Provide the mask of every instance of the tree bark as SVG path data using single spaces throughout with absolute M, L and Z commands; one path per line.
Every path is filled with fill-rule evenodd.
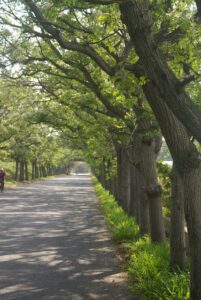
M 149 208 L 149 202 L 148 197 L 146 191 L 146 187 L 145 180 L 144 176 L 142 172 L 139 173 L 140 177 L 141 185 L 140 200 L 140 224 L 139 222 L 140 232 L 141 236 L 152 233 L 151 232 L 150 217 Z
M 24 181 L 24 163 L 22 162 L 20 162 L 20 168 L 19 181 Z
M 200 257 L 201 249 L 201 217 L 200 213 L 201 209 L 201 184 L 200 186 L 201 178 L 201 162 L 200 155 L 191 141 L 189 135 L 184 127 L 166 105 L 160 97 L 152 84 L 149 81 L 143 88 L 146 96 L 155 114 L 158 121 L 164 137 L 169 148 L 177 169 L 183 181 L 184 193 L 184 208 L 187 224 L 189 236 L 190 260 L 191 295 L 191 300 L 198 300 L 201 294 L 201 255 Z
M 18 181 L 19 177 L 19 162 L 17 157 L 16 159 L 16 163 L 15 176 L 15 180 Z
M 175 165 L 173 163 L 173 167 L 171 177 L 172 186 L 171 205 L 171 211 L 170 234 L 170 267 L 173 271 L 179 269 L 184 271 L 186 266 L 186 258 L 185 237 L 185 233 L 184 228 L 185 224 L 184 219 L 184 200 L 183 185 L 182 180 L 176 169 Z
M 130 164 L 130 205 L 129 214 L 132 216 L 134 216 L 136 221 L 139 226 L 140 223 L 140 198 L 142 190 L 142 183 L 140 179 L 140 173 L 139 171 L 134 165 Z
M 25 162 L 25 178 L 28 182 L 29 178 L 28 167 L 28 162 Z
M 100 176 L 99 174 L 100 181 L 103 187 L 106 188 L 106 181 L 105 166 L 105 160 L 104 157 L 100 165 Z
M 180 121 L 197 140 L 201 143 L 201 112 L 198 106 L 193 103 L 180 82 L 169 67 L 163 55 L 154 40 L 154 35 L 152 32 L 152 26 L 153 22 L 151 12 L 151 7 L 147 0 L 140 1 L 134 0 L 120 4 L 120 9 L 123 22 L 126 24 L 130 36 L 136 51 L 139 57 L 144 70 L 144 76 L 147 76 L 149 80 L 154 86 L 160 96 Z
M 117 166 L 118 172 L 117 170 L 118 176 L 118 201 L 121 206 L 125 209 L 125 211 L 129 212 L 130 200 L 130 165 L 126 152 L 125 147 L 122 145 L 118 145 L 117 154 Z
M 39 170 L 37 161 L 35 161 L 35 178 L 39 178 Z
M 196 106 L 192 103 L 185 91 L 180 87 L 179 82 L 169 68 L 153 40 L 153 36 L 151 30 L 152 21 L 148 4 L 146 0 L 142 1 L 137 1 L 133 0 L 120 5 L 123 20 L 126 24 L 134 46 L 140 58 L 143 69 L 143 75 L 148 76 L 149 80 L 143 88 L 147 98 L 155 114 L 167 143 L 175 162 L 178 171 L 183 181 L 184 189 L 184 201 L 185 213 L 189 235 L 190 256 L 191 296 L 192 300 L 200 299 L 201 291 L 201 218 L 200 212 L 201 210 L 201 160 L 200 155 L 192 143 L 186 130 L 183 125 L 183 123 L 188 130 L 197 140 L 201 141 L 201 122 L 200 113 Z M 171 109 L 167 107 L 166 102 Z
M 123 206 L 126 212 L 129 214 L 130 202 L 130 163 L 127 156 L 126 150 L 123 146 L 122 151 L 122 164 L 121 166 L 122 170 L 121 174 L 122 174 L 121 184 L 122 182 L 121 189 L 122 189 L 121 192 Z
M 138 219 L 140 231 L 140 235 L 150 234 L 150 222 L 149 207 L 149 203 L 146 191 L 146 186 L 145 179 L 142 166 L 143 162 L 145 165 L 147 162 L 146 158 L 143 157 L 142 150 L 143 147 L 142 138 L 145 129 L 146 133 L 148 133 L 143 126 L 144 123 L 141 118 L 140 110 L 136 115 L 138 118 L 138 125 L 132 137 L 131 145 L 129 145 L 127 152 L 130 162 L 130 168 L 131 184 L 131 188 L 130 207 L 138 209 Z
M 35 161 L 32 161 L 32 180 L 36 179 L 35 178 Z
M 156 162 L 157 156 L 159 152 L 161 144 L 161 136 L 155 136 L 153 137 L 144 137 L 142 141 L 143 144 L 142 149 L 142 168 L 145 184 L 146 194 L 148 198 L 149 208 L 150 219 L 151 235 L 152 242 L 156 242 L 161 243 L 165 242 L 165 230 L 163 217 L 162 210 L 162 204 L 161 199 L 162 189 L 158 181 L 157 176 L 157 169 Z

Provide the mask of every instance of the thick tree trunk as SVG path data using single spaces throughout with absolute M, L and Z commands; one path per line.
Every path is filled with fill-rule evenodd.
M 104 157 L 100 165 L 100 175 L 99 173 L 100 182 L 105 189 L 106 187 L 106 176 L 105 172 L 106 174 L 105 169 L 105 160 Z
M 20 168 L 19 181 L 24 181 L 24 163 L 22 162 L 20 162 Z
M 27 180 L 28 182 L 29 178 L 28 167 L 28 162 L 25 162 L 25 180 Z
M 144 177 L 141 170 L 137 167 L 131 164 L 130 169 L 131 167 L 130 174 L 130 206 L 129 211 L 130 215 L 134 216 L 137 223 L 139 225 L 140 233 L 142 236 L 146 234 L 150 234 L 150 221 L 149 208 L 149 204 L 145 186 Z
M 116 200 L 118 197 L 118 186 L 117 188 L 118 181 L 116 175 L 114 178 L 113 176 L 112 183 L 112 193 Z
M 157 178 L 157 169 L 156 162 L 157 156 L 159 152 L 161 143 L 161 137 L 157 136 L 153 137 L 147 137 L 143 138 L 142 157 L 143 157 L 142 162 L 142 169 L 145 182 L 145 187 L 149 205 L 150 222 L 151 230 L 151 238 L 153 242 L 157 242 L 162 243 L 165 241 L 165 232 L 163 216 L 162 211 L 162 205 L 161 198 L 162 190 Z
M 141 188 L 140 199 L 140 206 L 139 210 L 140 217 L 139 215 L 140 221 L 139 225 L 140 231 L 141 236 L 152 233 L 151 232 L 150 219 L 149 206 L 149 202 L 148 197 L 146 191 L 146 186 L 144 177 L 142 173 L 140 173 L 140 178 L 142 189 Z
M 134 216 L 137 223 L 138 224 L 140 224 L 140 198 L 142 190 L 142 183 L 140 180 L 141 175 L 139 170 L 134 165 L 130 164 L 130 207 L 129 212 L 131 216 Z
M 185 213 L 189 235 L 190 257 L 191 295 L 191 299 L 194 300 L 200 299 L 201 291 L 201 216 L 200 212 L 201 210 L 201 162 L 200 155 L 191 142 L 182 122 L 197 139 L 201 142 L 201 131 L 200 112 L 193 104 L 186 93 L 181 87 L 178 81 L 167 65 L 153 40 L 153 36 L 151 31 L 152 21 L 148 1 L 137 1 L 133 0 L 120 5 L 123 20 L 126 24 L 134 46 L 141 60 L 142 71 L 141 75 L 148 76 L 149 80 L 143 88 L 147 98 L 155 114 L 172 155 L 176 164 L 176 167 L 182 178 L 184 187 L 184 201 Z M 172 111 L 169 110 L 165 103 L 167 103 Z M 175 115 L 179 118 L 181 122 L 176 119 Z
M 171 177 L 172 186 L 171 205 L 171 211 L 170 234 L 170 268 L 173 270 L 185 270 L 186 264 L 186 254 L 185 241 L 185 237 L 184 224 L 185 226 L 184 217 L 184 200 L 183 185 L 182 180 L 176 169 L 175 164 L 173 167 Z
M 122 157 L 121 152 L 121 148 L 119 145 L 117 148 L 116 146 L 117 160 L 117 196 L 116 198 L 120 206 L 121 204 L 122 206 L 121 201 L 121 176 L 122 178 L 121 172 L 122 171 L 121 168 L 122 161 L 121 163 Z
M 151 6 L 148 0 L 138 1 L 140 0 L 133 0 L 131 1 L 125 1 L 120 7 L 123 22 L 127 25 L 128 31 L 136 51 L 139 57 L 144 70 L 144 76 L 147 76 L 157 90 L 159 95 L 181 122 L 196 139 L 201 143 L 201 112 L 198 106 L 193 103 L 180 82 L 169 67 L 165 59 L 165 57 L 161 52 L 158 46 L 154 40 L 154 36 L 152 32 L 152 28 L 153 22 L 151 12 Z
M 119 203 L 125 210 L 125 211 L 129 212 L 130 200 L 130 165 L 126 152 L 125 147 L 119 145 L 117 151 L 117 171 L 118 177 L 117 175 L 118 183 L 118 199 L 117 199 Z
M 134 210 L 134 214 L 136 214 L 137 221 L 139 225 L 141 235 L 150 234 L 150 222 L 149 207 L 149 203 L 146 191 L 146 186 L 142 166 L 143 161 L 146 165 L 146 158 L 143 157 L 142 150 L 143 146 L 142 139 L 143 134 L 142 131 L 142 122 L 139 121 L 138 127 L 135 134 L 132 138 L 132 145 L 130 145 L 127 154 L 129 158 L 130 162 L 130 183 L 131 187 L 130 202 L 130 211 Z
M 201 291 L 201 230 L 201 200 L 200 202 L 201 196 L 201 172 L 200 161 L 197 161 L 197 167 L 191 168 L 185 171 L 182 175 L 184 190 L 184 203 L 185 215 L 187 223 L 189 237 L 190 255 L 190 264 L 191 270 L 190 268 L 191 286 L 191 299 L 195 300 L 200 299 Z
M 41 165 L 39 167 L 39 176 L 40 178 L 43 177 L 43 169 Z
M 35 163 L 35 178 L 39 178 L 39 170 L 37 160 Z
M 35 178 L 35 163 L 36 162 L 32 161 L 32 180 L 36 179 Z
M 45 165 L 44 168 L 44 177 L 47 177 L 47 169 Z
M 183 125 L 178 121 L 174 115 L 163 102 L 153 85 L 149 81 L 143 88 L 147 98 L 156 116 L 171 153 L 176 165 L 176 167 L 183 181 L 184 193 L 184 207 L 189 236 L 190 260 L 191 293 L 191 299 L 195 300 L 199 299 L 201 292 L 201 255 L 200 257 L 201 249 L 201 217 L 200 213 L 201 209 L 201 184 L 200 186 L 201 178 L 201 164 L 200 155 L 191 141 Z
M 129 213 L 130 201 L 130 163 L 128 159 L 126 151 L 124 147 L 122 147 L 122 151 L 121 172 L 121 202 L 126 212 Z
M 15 180 L 18 181 L 19 177 L 19 162 L 17 157 L 16 159 L 16 163 L 15 176 Z

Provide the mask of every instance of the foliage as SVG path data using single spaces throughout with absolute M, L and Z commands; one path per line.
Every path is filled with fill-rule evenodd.
M 118 205 L 113 196 L 109 194 L 110 193 L 102 188 L 102 187 L 94 177 L 93 180 L 96 185 L 96 192 L 99 198 L 101 206 L 104 212 L 106 219 L 106 220 L 110 227 L 113 234 L 115 240 L 118 241 L 131 241 L 135 239 L 138 234 L 138 226 L 136 225 L 133 217 L 128 217 L 127 215 L 122 208 Z
M 163 204 L 165 208 L 165 215 L 168 216 L 169 216 L 170 204 L 171 186 L 170 173 L 171 175 L 171 167 L 168 165 L 158 160 L 157 165 L 158 176 L 163 189 L 163 193 L 162 198 Z
M 149 236 L 140 238 L 138 228 L 133 218 L 128 216 L 118 205 L 114 199 L 98 182 L 96 178 L 93 178 L 97 194 L 107 222 L 113 234 L 114 239 L 121 243 L 126 257 L 130 257 L 127 263 L 127 269 L 133 279 L 130 287 L 134 295 L 139 294 L 140 299 L 149 300 L 189 300 L 189 273 L 179 272 L 172 273 L 169 269 L 169 246 L 166 244 L 152 244 Z
M 13 182 L 13 181 L 15 174 L 15 162 L 10 160 L 11 159 L 2 160 L 2 157 L 0 160 L 0 167 L 4 169 L 6 172 L 6 185 L 11 182 Z
M 169 270 L 169 248 L 167 244 L 152 244 L 149 237 L 145 237 L 138 240 L 130 249 L 131 257 L 128 270 L 133 276 L 137 282 L 133 289 L 135 293 L 136 291 L 142 295 L 142 299 L 159 300 L 185 300 L 189 299 L 189 274 L 180 272 L 176 273 L 171 273 Z

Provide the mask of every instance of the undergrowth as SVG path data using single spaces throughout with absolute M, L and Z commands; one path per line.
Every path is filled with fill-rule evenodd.
M 148 236 L 142 238 L 139 235 L 139 230 L 133 217 L 129 217 L 117 203 L 113 197 L 98 182 L 96 178 L 93 178 L 97 194 L 108 225 L 112 232 L 114 239 L 121 244 L 128 259 L 127 266 L 127 270 L 131 276 L 133 284 L 131 284 L 131 289 L 134 295 L 139 295 L 141 300 L 186 300 L 190 299 L 189 294 L 189 272 L 170 272 L 169 267 L 169 244 L 153 244 Z

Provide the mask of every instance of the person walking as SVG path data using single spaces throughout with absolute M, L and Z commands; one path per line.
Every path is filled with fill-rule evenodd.
M 4 181 L 6 174 L 3 168 L 1 168 L 0 171 L 0 187 L 1 193 L 3 191 L 4 187 Z

